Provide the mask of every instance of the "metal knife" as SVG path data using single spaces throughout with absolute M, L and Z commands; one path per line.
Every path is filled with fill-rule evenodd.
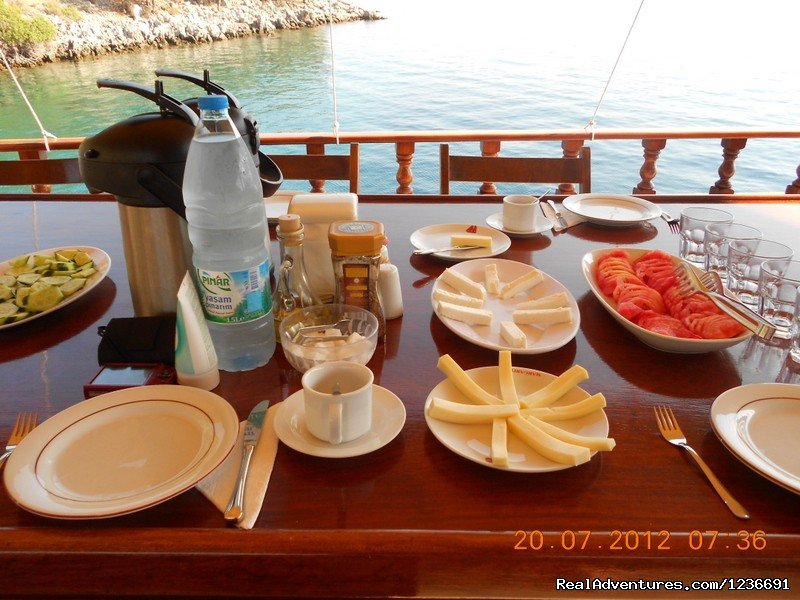
M 557 208 L 555 204 L 552 200 L 549 199 L 545 201 L 552 209 L 557 221 L 558 225 L 563 229 L 569 228 L 569 225 L 561 213 Z
M 431 249 L 417 249 L 412 252 L 413 255 L 425 255 L 442 252 L 449 251 L 454 251 L 467 250 L 479 248 L 483 246 L 473 245 L 466 245 L 464 246 L 450 246 Z
M 251 411 L 245 425 L 243 444 L 243 452 L 240 469 L 232 495 L 224 514 L 224 520 L 238 522 L 244 517 L 244 495 L 246 479 L 252 455 L 259 438 L 270 401 L 264 400 L 256 405 Z

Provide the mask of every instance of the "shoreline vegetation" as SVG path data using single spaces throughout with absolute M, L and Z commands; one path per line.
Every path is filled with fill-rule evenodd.
M 173 45 L 206 43 L 251 35 L 269 35 L 279 30 L 327 25 L 329 17 L 329 0 L 8 0 L 0 0 L 0 49 L 12 67 L 32 66 L 64 60 L 74 60 L 111 53 L 131 51 L 142 48 L 162 48 Z M 377 20 L 383 18 L 377 12 L 361 8 L 340 0 L 330 0 L 330 15 L 335 23 L 360 20 Z

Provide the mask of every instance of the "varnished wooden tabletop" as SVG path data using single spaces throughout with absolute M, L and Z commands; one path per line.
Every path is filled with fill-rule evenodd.
M 448 352 L 466 369 L 497 364 L 497 353 L 468 344 L 446 329 L 432 312 L 429 298 L 433 280 L 448 264 L 431 257 L 411 257 L 410 233 L 427 224 L 454 222 L 482 224 L 497 204 L 361 204 L 359 215 L 385 223 L 392 262 L 400 269 L 405 311 L 403 318 L 389 322 L 387 337 L 370 362 L 377 383 L 395 392 L 405 404 L 408 419 L 401 434 L 384 448 L 366 456 L 339 460 L 312 458 L 281 445 L 261 515 L 251 532 L 226 527 L 219 512 L 195 489 L 137 514 L 98 521 L 66 522 L 33 516 L 12 503 L 4 489 L 0 490 L 0 596 L 216 597 L 357 596 L 444 597 L 586 597 L 586 592 L 556 590 L 557 579 L 721 581 L 725 578 L 788 578 L 790 591 L 761 592 L 758 597 L 797 597 L 800 580 L 800 497 L 761 478 L 726 450 L 712 431 L 708 415 L 713 400 L 724 391 L 749 382 L 799 381 L 787 362 L 787 349 L 752 341 L 705 355 L 673 355 L 648 348 L 622 329 L 593 297 L 580 271 L 580 259 L 590 249 L 621 245 L 677 251 L 678 240 L 661 220 L 632 228 L 612 229 L 583 224 L 562 233 L 515 240 L 502 257 L 535 265 L 565 284 L 579 302 L 582 326 L 575 339 L 561 349 L 542 355 L 514 356 L 514 364 L 557 374 L 578 363 L 591 373 L 583 388 L 606 394 L 611 433 L 618 447 L 577 468 L 546 474 L 508 473 L 486 468 L 456 456 L 437 441 L 426 426 L 422 408 L 429 391 L 443 379 L 435 361 Z M 0 334 L 0 439 L 5 439 L 19 410 L 34 410 L 49 417 L 82 399 L 82 387 L 96 372 L 97 327 L 116 317 L 133 316 L 115 204 L 11 202 L 0 205 L 0 255 L 3 259 L 37 248 L 87 244 L 107 250 L 113 263 L 108 277 L 86 297 L 52 314 Z M 281 400 L 300 388 L 300 378 L 278 350 L 268 365 L 248 373 L 224 374 L 216 392 L 231 403 L 243 419 L 259 399 Z M 673 407 L 690 441 L 753 517 L 747 522 L 733 517 L 685 455 L 659 438 L 653 414 L 655 403 Z M 799 250 L 800 204 L 727 204 L 738 219 Z M 594 591 L 595 597 L 624 597 L 620 591 Z

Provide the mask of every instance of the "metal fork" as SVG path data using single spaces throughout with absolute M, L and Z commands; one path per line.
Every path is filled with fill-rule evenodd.
M 0 468 L 22 439 L 36 427 L 38 419 L 38 413 L 30 413 L 24 412 L 18 414 L 16 422 L 8 441 L 3 454 L 0 458 Z
M 669 228 L 672 232 L 676 234 L 680 233 L 680 224 L 679 220 L 673 217 L 666 212 L 662 210 L 660 217 L 668 224 Z
M 674 445 L 684 448 L 695 461 L 720 497 L 734 515 L 742 519 L 749 519 L 749 513 L 727 490 L 693 448 L 688 445 L 684 434 L 679 426 L 671 408 L 657 405 L 654 409 L 659 429 L 665 440 Z

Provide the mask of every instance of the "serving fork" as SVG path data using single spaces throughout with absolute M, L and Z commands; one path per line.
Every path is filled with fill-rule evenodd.
M 11 453 L 25 436 L 36 427 L 38 419 L 38 413 L 32 413 L 24 412 L 18 414 L 16 422 L 8 441 L 3 454 L 0 458 L 0 466 L 2 466 Z
M 676 234 L 680 233 L 680 224 L 679 220 L 673 217 L 668 213 L 662 210 L 661 217 L 668 225 L 671 232 Z
M 677 422 L 671 407 L 657 406 L 654 409 L 659 429 L 665 440 L 672 444 L 683 448 L 693 458 L 715 490 L 734 515 L 742 519 L 749 519 L 749 513 L 728 491 L 698 454 L 687 442 L 686 438 Z

